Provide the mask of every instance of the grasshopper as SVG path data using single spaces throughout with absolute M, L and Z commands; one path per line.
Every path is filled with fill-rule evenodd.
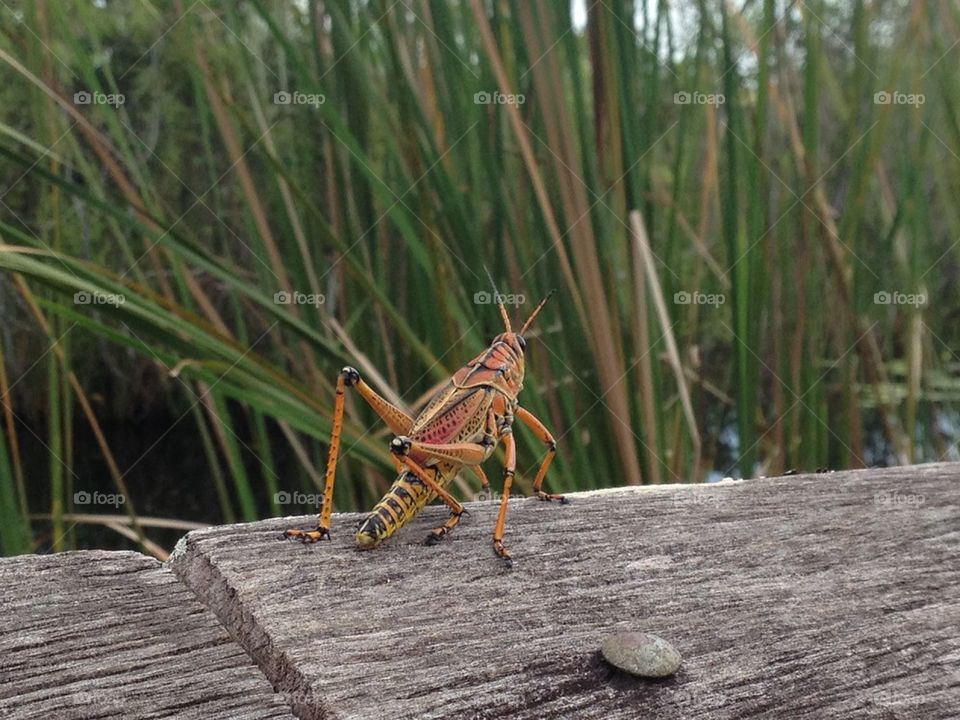
M 354 388 L 394 433 L 389 449 L 398 474 L 390 489 L 360 524 L 355 538 L 360 548 L 373 549 L 410 521 L 425 505 L 439 497 L 450 509 L 449 519 L 427 536 L 426 543 L 431 545 L 440 541 L 456 527 L 466 509 L 446 488 L 463 468 L 470 468 L 479 476 L 483 490 L 489 490 L 489 481 L 480 466 L 502 441 L 506 456 L 502 496 L 493 536 L 493 551 L 510 568 L 513 560 L 503 541 L 508 502 L 516 464 L 516 451 L 512 428 L 515 418 L 527 425 L 546 446 L 547 452 L 531 488 L 539 500 L 567 503 L 563 496 L 542 491 L 543 480 L 556 452 L 556 441 L 541 421 L 519 404 L 518 396 L 523 387 L 526 342 L 523 336 L 551 295 L 539 302 L 519 332 L 513 333 L 508 313 L 501 300 L 496 300 L 506 330 L 494 338 L 489 347 L 455 373 L 415 419 L 386 400 L 365 383 L 356 369 L 344 366 L 338 376 L 323 499 L 317 526 L 312 529 L 291 528 L 283 536 L 311 543 L 330 538 L 333 492 L 340 446 L 346 388 Z

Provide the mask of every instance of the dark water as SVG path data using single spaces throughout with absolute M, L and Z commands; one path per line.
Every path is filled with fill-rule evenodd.
M 181 413 L 154 412 L 136 419 L 100 421 L 138 514 L 208 524 L 224 523 L 216 489 L 193 415 L 188 414 L 180 420 Z M 76 513 L 125 514 L 125 506 L 116 504 L 117 490 L 95 437 L 85 419 L 81 415 L 74 426 L 76 455 L 72 475 L 63 467 L 64 482 L 72 484 L 70 496 L 81 500 L 71 510 Z M 48 432 L 44 419 L 18 426 L 18 436 L 23 454 L 31 513 L 50 513 L 50 476 L 51 452 L 46 448 Z M 95 525 L 77 525 L 72 529 L 77 547 L 95 547 L 111 549 L 129 549 L 130 542 L 111 530 Z M 262 481 L 263 467 L 253 452 L 240 445 L 261 518 L 272 516 L 271 507 Z M 182 534 L 180 530 L 150 529 L 149 537 L 170 550 Z M 287 478 L 300 476 L 303 472 L 284 455 L 275 453 L 279 476 Z M 52 543 L 50 522 L 38 521 L 33 524 L 44 552 Z M 242 520 L 235 491 L 223 458 L 219 455 L 228 492 L 238 520 Z M 243 435 L 241 421 L 235 429 L 245 444 L 253 448 L 253 440 Z M 273 448 L 281 448 L 282 438 L 274 438 Z M 290 506 L 289 514 L 300 512 L 299 508 Z M 282 487 L 299 487 L 288 481 Z

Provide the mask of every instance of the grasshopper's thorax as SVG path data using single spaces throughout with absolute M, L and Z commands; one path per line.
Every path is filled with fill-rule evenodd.
M 490 346 L 454 375 L 453 382 L 463 388 L 482 386 L 492 387 L 500 392 L 515 405 L 518 396 L 523 387 L 524 371 L 524 351 L 526 344 L 522 336 L 512 332 L 506 332 L 495 337 Z

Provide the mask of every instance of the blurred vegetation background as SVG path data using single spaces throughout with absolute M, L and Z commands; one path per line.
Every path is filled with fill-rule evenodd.
M 563 491 L 636 483 L 687 481 L 957 458 L 960 189 L 960 8 L 955 3 L 757 0 L 729 3 L 610 0 L 228 0 L 5 2 L 0 9 L 0 548 L 5 553 L 138 545 L 161 558 L 187 526 L 316 511 L 338 369 L 349 362 L 382 394 L 416 410 L 438 383 L 480 350 L 502 324 L 488 297 L 487 267 L 519 321 L 550 288 L 558 289 L 528 339 L 525 403 L 560 439 L 548 486 Z M 369 507 L 392 480 L 386 433 L 360 399 L 351 397 L 336 505 L 339 511 Z M 521 427 L 519 493 L 528 489 L 544 448 Z M 456 492 L 470 498 L 477 480 L 465 474 Z

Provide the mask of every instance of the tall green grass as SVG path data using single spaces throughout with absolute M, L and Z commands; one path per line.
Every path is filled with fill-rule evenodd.
M 322 474 L 337 369 L 353 363 L 381 393 L 417 409 L 435 385 L 480 350 L 501 322 L 494 306 L 482 303 L 488 267 L 501 291 L 526 299 L 510 311 L 520 319 L 552 288 L 560 289 L 530 336 L 524 404 L 551 428 L 561 445 L 549 482 L 560 490 L 956 457 L 956 293 L 960 128 L 953 39 L 960 14 L 953 6 L 812 2 L 795 5 L 769 0 L 742 5 L 588 2 L 586 26 L 576 26 L 566 2 L 466 0 L 101 4 L 78 1 L 5 6 L 0 41 L 0 271 L 0 397 L 0 542 L 5 553 L 76 545 L 77 488 L 124 493 L 126 524 L 106 523 L 157 554 L 137 508 L 145 489 L 129 486 L 102 420 L 129 417 L 136 356 L 157 370 L 173 433 L 192 432 L 197 462 L 183 485 L 210 484 L 219 505 L 199 520 L 234 521 L 293 511 L 282 493 L 315 491 Z M 392 479 L 385 434 L 368 408 L 351 399 L 336 505 L 343 510 L 368 506 Z M 544 449 L 521 427 L 521 492 L 527 488 Z M 45 476 L 27 468 L 19 447 L 26 432 L 48 452 Z M 104 458 L 104 478 L 80 477 L 78 459 L 94 453 Z M 925 304 L 881 304 L 874 294 L 925 295 Z M 125 98 L 123 104 L 76 103 L 77 92 Z M 116 390 L 108 402 L 91 402 L 91 387 Z M 77 441 L 76 427 L 91 427 L 97 447 Z M 283 304 L 283 293 L 315 298 L 315 304 Z M 464 476 L 456 491 L 469 495 L 474 479 Z

